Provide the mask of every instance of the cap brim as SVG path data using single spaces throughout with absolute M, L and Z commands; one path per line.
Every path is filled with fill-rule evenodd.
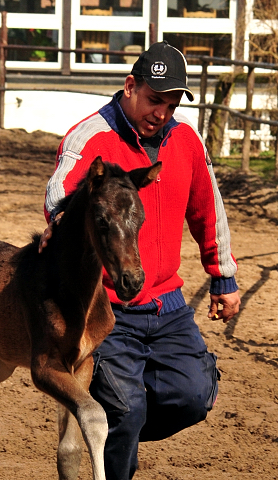
M 143 77 L 146 82 L 151 89 L 158 92 L 167 92 L 180 90 L 184 91 L 187 97 L 190 102 L 194 101 L 194 95 L 190 89 L 182 82 L 176 79 L 166 78 L 152 78 L 148 76 L 143 75 Z

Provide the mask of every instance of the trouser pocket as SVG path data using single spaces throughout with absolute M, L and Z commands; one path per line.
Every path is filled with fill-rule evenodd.
M 90 393 L 96 400 L 100 402 L 105 409 L 107 413 L 111 410 L 113 411 L 117 410 L 122 413 L 125 413 L 129 411 L 128 402 L 124 392 L 121 387 L 120 383 L 114 375 L 106 361 L 98 359 L 97 361 L 92 383 L 91 382 L 90 389 Z
M 207 366 L 207 375 L 211 378 L 210 389 L 208 392 L 208 397 L 206 405 L 207 410 L 210 411 L 215 403 L 218 391 L 218 381 L 220 380 L 221 376 L 220 372 L 216 366 L 216 362 L 217 358 L 215 354 L 207 352 L 206 354 Z

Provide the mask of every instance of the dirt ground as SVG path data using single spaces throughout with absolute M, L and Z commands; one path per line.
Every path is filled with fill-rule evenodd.
M 237 279 L 241 292 L 242 304 L 240 313 L 227 325 L 207 319 L 208 291 L 209 281 L 200 264 L 198 250 L 185 227 L 182 254 L 181 273 L 185 281 L 184 294 L 187 301 L 196 309 L 196 320 L 210 350 L 215 352 L 218 357 L 218 366 L 222 374 L 217 403 L 205 421 L 166 440 L 140 445 L 139 460 L 139 469 L 135 476 L 135 480 L 203 480 L 204 476 L 208 480 L 278 480 L 278 311 L 277 307 L 278 291 L 278 188 L 270 184 L 264 184 L 254 176 L 247 177 L 220 167 L 215 169 L 226 207 L 231 231 L 233 251 L 238 261 L 239 268 Z M 55 401 L 35 389 L 28 371 L 18 368 L 12 376 L 0 385 L 0 480 L 47 480 L 57 478 L 56 467 L 56 454 L 57 438 Z M 60 139 L 54 135 L 41 132 L 29 134 L 22 130 L 0 130 L 0 239 L 21 246 L 28 242 L 31 233 L 44 230 L 43 202 L 46 183 L 54 168 L 55 151 Z M 85 449 L 79 479 L 86 480 L 92 479 L 87 451 Z

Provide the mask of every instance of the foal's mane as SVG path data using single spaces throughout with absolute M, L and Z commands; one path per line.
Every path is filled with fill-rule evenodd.
M 14 258 L 16 262 L 24 261 L 33 256 L 37 258 L 39 257 L 36 255 L 41 255 L 43 254 L 38 254 L 38 250 L 41 234 L 36 232 L 31 236 L 31 242 L 23 247 L 15 254 Z M 59 201 L 57 208 L 57 212 L 63 212 L 67 209 L 69 205 L 75 198 L 79 196 L 82 191 L 87 188 L 87 180 L 90 173 L 86 173 L 84 177 L 79 182 L 75 191 Z M 126 173 L 118 164 L 113 164 L 109 162 L 104 162 L 105 168 L 105 179 L 120 179 L 125 177 Z

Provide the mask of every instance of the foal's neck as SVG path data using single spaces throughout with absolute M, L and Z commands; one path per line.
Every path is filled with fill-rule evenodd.
M 90 296 L 93 289 L 100 279 L 102 270 L 102 264 L 92 243 L 88 230 L 86 219 L 87 210 L 89 207 L 89 195 L 86 186 L 76 193 L 67 207 L 59 225 L 55 225 L 54 233 L 54 253 L 59 266 L 59 270 L 62 274 L 63 280 L 68 286 L 69 290 L 76 289 L 84 295 Z

